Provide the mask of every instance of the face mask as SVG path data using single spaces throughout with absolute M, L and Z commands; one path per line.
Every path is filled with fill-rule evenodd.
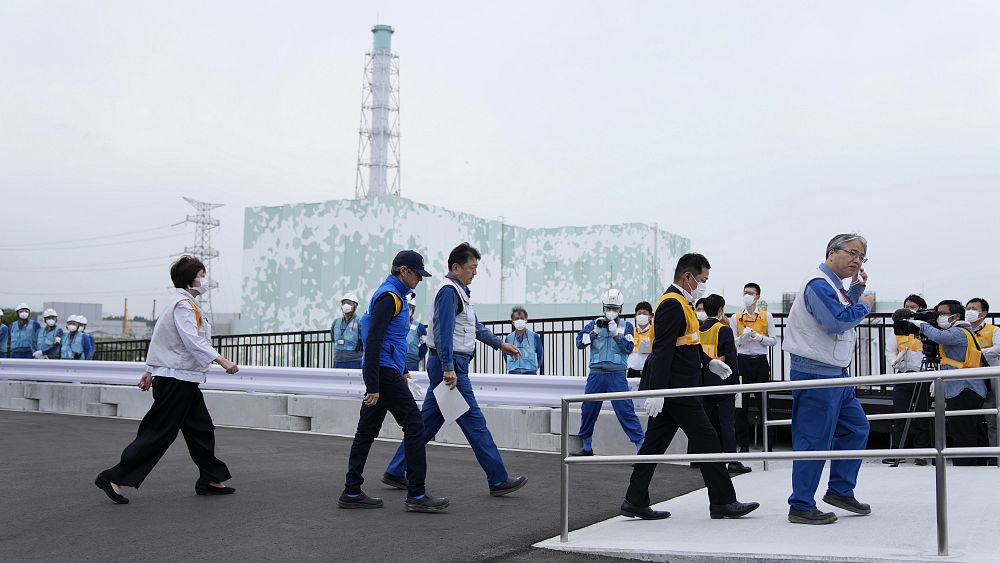
M 974 310 L 967 310 L 965 316 L 965 320 L 971 324 L 975 324 L 979 320 L 981 312 Z
M 209 280 L 206 275 L 206 277 L 197 279 L 201 285 L 193 289 L 198 290 L 199 296 L 204 295 L 209 291 L 210 287 Z
M 635 316 L 637 324 L 642 327 L 648 326 L 650 319 L 649 315 L 641 314 Z
M 22 311 L 18 313 L 18 317 L 22 320 L 27 320 L 29 316 L 29 312 L 25 311 Z
M 951 324 L 948 319 L 949 319 L 949 315 L 939 315 L 937 322 L 938 327 L 942 329 L 946 329 L 950 328 Z
M 352 312 L 354 307 L 350 304 L 343 304 L 341 308 L 344 314 L 348 314 Z
M 526 320 L 522 319 L 518 319 L 513 322 L 513 326 L 514 326 L 516 330 L 521 331 L 525 329 L 526 327 Z
M 75 325 L 69 325 L 67 326 L 67 330 L 72 333 L 72 332 L 76 332 L 78 330 L 78 326 L 74 324 Z
M 605 311 L 605 317 L 610 321 L 617 319 L 619 313 L 616 311 Z
M 746 307 L 749 307 L 753 305 L 756 300 L 756 296 L 752 294 L 743 294 L 743 302 Z
M 54 327 L 56 324 L 56 320 L 54 319 L 46 319 L 45 322 L 48 327 Z
M 708 316 L 706 312 L 704 311 L 696 311 L 696 316 L 699 321 L 703 321 L 707 320 Z
M 690 292 L 693 301 L 695 301 L 699 299 L 705 294 L 707 286 L 705 282 L 699 282 L 698 283 L 696 279 L 697 284 L 696 288 Z

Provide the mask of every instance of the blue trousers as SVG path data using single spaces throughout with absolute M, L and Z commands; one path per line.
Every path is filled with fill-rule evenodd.
M 867 448 L 869 424 L 853 387 L 793 390 L 792 423 L 792 443 L 794 451 L 849 450 L 858 450 Z M 792 469 L 792 493 L 788 500 L 790 506 L 797 510 L 808 510 L 817 506 L 814 498 L 826 460 L 795 460 Z M 853 497 L 862 460 L 858 459 L 845 460 L 831 460 L 831 466 L 828 490 L 838 495 Z M 822 376 L 793 371 L 789 373 L 792 381 L 802 381 L 835 377 L 847 377 L 846 370 L 841 376 Z
M 590 394 L 610 392 L 627 392 L 629 389 L 625 370 L 618 372 L 590 371 L 585 388 L 585 394 Z M 612 405 L 618 419 L 629 440 L 638 445 L 642 442 L 644 435 L 640 420 L 636 414 L 632 400 L 614 400 Z M 578 434 L 587 445 L 592 437 L 595 425 L 600 413 L 603 402 L 595 401 L 582 403 L 581 427 Z
M 333 361 L 333 368 L 338 369 L 362 369 L 362 360 L 358 360 L 348 361 Z
M 485 417 L 476 400 L 468 373 L 469 357 L 454 355 L 454 365 L 457 376 L 457 387 L 470 406 L 469 410 L 456 421 L 464 434 L 487 478 L 488 484 L 496 485 L 508 480 L 508 474 L 493 438 L 487 426 Z M 427 371 L 431 385 L 425 396 L 421 411 L 421 416 L 424 426 L 423 445 L 432 440 L 443 424 L 444 420 L 436 402 L 433 391 L 443 380 L 443 367 L 437 354 L 432 352 L 427 359 Z M 385 472 L 398 477 L 403 477 L 407 467 L 405 450 L 401 444 Z
M 29 348 L 18 348 L 10 351 L 10 358 L 24 359 L 28 359 L 33 358 L 33 351 Z

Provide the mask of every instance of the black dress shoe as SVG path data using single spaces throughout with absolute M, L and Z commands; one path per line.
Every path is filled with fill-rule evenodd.
M 382 483 L 394 488 L 404 490 L 408 490 L 408 481 L 406 478 L 393 475 L 386 472 L 382 477 Z
M 196 494 L 200 496 L 207 495 L 226 495 L 235 493 L 235 489 L 227 486 L 219 487 L 214 486 L 206 482 L 200 480 L 197 481 L 195 486 Z
M 730 473 L 744 474 L 751 472 L 753 469 L 744 465 L 740 462 L 729 462 L 727 468 Z
M 428 494 L 425 494 L 420 498 L 407 497 L 404 504 L 406 511 L 429 513 L 433 513 L 442 512 L 450 505 L 450 501 L 446 498 L 435 498 Z
M 821 512 L 818 508 L 814 507 L 808 510 L 799 510 L 792 508 L 789 509 L 788 520 L 792 523 L 815 525 L 822 525 L 836 523 L 837 517 L 833 512 Z
M 747 446 L 740 446 L 738 452 L 739 453 L 749 453 L 749 447 Z
M 620 506 L 620 514 L 627 517 L 634 518 L 638 518 L 646 520 L 655 520 L 670 518 L 670 512 L 666 511 L 659 511 L 653 510 L 649 507 L 643 507 L 634 505 L 626 501 Z
M 723 505 L 710 505 L 710 519 L 737 518 L 742 517 L 759 508 L 759 503 L 755 502 L 745 503 L 735 502 Z
M 344 509 L 374 509 L 383 507 L 383 499 L 370 497 L 362 491 L 356 495 L 351 495 L 344 491 L 338 500 L 338 507 Z
M 871 509 L 869 504 L 859 502 L 854 496 L 841 496 L 828 491 L 822 499 L 826 504 L 861 515 L 867 515 L 871 514 Z
M 95 479 L 95 485 L 104 491 L 108 498 L 118 504 L 129 504 L 129 499 L 120 494 L 115 492 L 109 479 L 105 476 L 105 472 L 101 472 Z
M 927 466 L 929 461 L 925 458 L 916 458 L 914 461 L 916 466 Z
M 581 449 L 570 453 L 570 456 L 576 457 L 583 456 L 593 456 L 594 454 L 593 450 Z
M 523 487 L 527 483 L 527 478 L 523 476 L 518 476 L 512 479 L 509 478 L 505 481 L 497 485 L 490 485 L 489 487 L 491 496 L 497 497 L 512 493 Z

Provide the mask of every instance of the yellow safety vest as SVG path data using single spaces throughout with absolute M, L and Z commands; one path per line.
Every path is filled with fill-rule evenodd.
M 700 335 L 701 345 L 706 355 L 713 359 L 726 360 L 724 355 L 718 355 L 718 343 L 719 333 L 724 324 L 720 322 L 714 324 L 705 331 L 700 331 Z
M 941 364 L 951 366 L 958 369 L 967 368 L 977 368 L 982 366 L 982 353 L 977 349 L 975 335 L 970 331 L 963 328 L 968 333 L 967 342 L 967 348 L 964 361 L 960 361 L 952 359 L 946 356 L 944 346 L 939 344 L 939 353 L 941 357 Z
M 994 333 L 996 329 L 996 326 L 991 324 L 984 324 L 976 335 L 980 348 L 989 348 L 993 346 Z
M 922 343 L 918 337 L 913 335 L 896 335 L 897 345 L 897 352 L 905 350 L 913 352 L 922 352 Z
M 634 325 L 634 344 L 633 351 L 645 353 L 641 350 L 643 342 L 648 342 L 648 349 L 651 351 L 654 338 L 654 330 L 652 321 L 651 319 L 649 326 L 645 332 L 640 331 L 638 325 Z
M 665 300 L 672 299 L 680 303 L 685 317 L 686 322 L 685 335 L 676 339 L 676 346 L 695 345 L 700 344 L 700 338 L 699 323 L 694 310 L 690 303 L 680 294 L 676 292 L 668 292 L 661 297 L 657 304 L 657 309 Z
M 744 329 L 748 327 L 755 332 L 768 337 L 768 313 L 758 308 L 756 314 L 751 316 L 744 310 L 737 314 L 737 336 L 743 333 Z

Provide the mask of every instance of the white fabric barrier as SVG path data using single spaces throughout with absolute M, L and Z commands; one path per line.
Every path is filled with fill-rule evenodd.
M 360 369 L 345 369 L 240 366 L 239 374 L 229 376 L 219 366 L 213 365 L 202 388 L 212 390 L 289 394 L 300 394 L 342 397 L 361 397 L 366 392 Z M 0 380 L 125 385 L 135 385 L 143 373 L 144 363 L 131 362 L 10 359 L 0 359 Z M 583 394 L 587 378 L 560 376 L 469 374 L 478 402 L 484 405 L 535 406 L 560 407 L 562 396 Z M 413 378 L 426 393 L 430 386 L 426 372 L 410 372 Z M 638 379 L 629 379 L 629 387 L 633 392 L 638 386 Z M 604 408 L 610 408 L 610 403 L 605 403 Z

